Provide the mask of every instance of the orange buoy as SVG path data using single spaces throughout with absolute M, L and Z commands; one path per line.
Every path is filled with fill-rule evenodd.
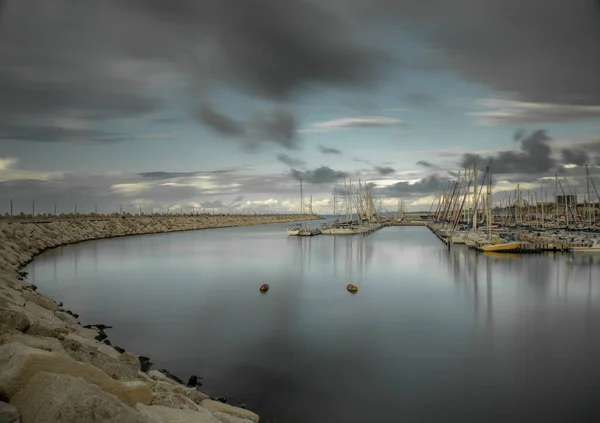
M 347 286 L 347 290 L 352 293 L 354 293 L 358 292 L 358 287 L 352 284 L 350 284 Z
M 260 288 L 260 292 L 265 293 L 269 290 L 269 285 L 267 284 L 263 284 Z

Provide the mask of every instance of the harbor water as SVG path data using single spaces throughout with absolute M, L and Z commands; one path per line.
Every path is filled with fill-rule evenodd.
M 192 374 L 201 376 L 202 390 L 214 396 L 226 397 L 234 405 L 242 404 L 261 415 L 261 422 L 293 423 L 502 422 L 577 422 L 600 421 L 600 406 L 596 399 L 600 381 L 600 255 L 571 255 L 563 253 L 518 256 L 481 254 L 458 244 L 449 249 L 425 227 L 389 227 L 366 236 L 287 237 L 283 224 L 107 239 L 63 247 L 45 252 L 26 268 L 39 290 L 64 303 L 64 307 L 80 314 L 82 323 L 114 325 L 106 331 L 113 344 L 151 358 L 155 369 L 165 369 L 185 380 Z M 349 282 L 359 287 L 357 294 L 346 292 Z M 267 294 L 258 292 L 264 282 L 271 286 Z

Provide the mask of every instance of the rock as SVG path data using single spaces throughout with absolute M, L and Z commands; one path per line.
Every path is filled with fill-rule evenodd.
M 0 346 L 0 394 L 10 399 L 28 383 L 30 379 L 40 372 L 45 371 L 60 374 L 66 374 L 84 379 L 88 382 L 99 386 L 106 392 L 113 394 L 126 404 L 133 405 L 141 400 L 147 404 L 151 401 L 152 390 L 145 384 L 124 384 L 113 379 L 104 372 L 96 367 L 89 364 L 77 362 L 65 353 L 57 352 L 52 352 L 31 348 L 17 342 L 14 342 Z
M 237 417 L 241 419 L 245 419 L 249 420 L 254 423 L 259 423 L 259 416 L 251 411 L 226 404 L 208 399 L 201 402 L 201 406 L 205 409 L 213 413 L 218 412 L 231 415 Z
M 197 411 L 200 409 L 198 405 L 184 395 L 176 392 L 156 392 L 152 394 L 152 398 L 151 405 L 160 405 L 172 408 L 191 410 Z
M 108 337 L 104 331 L 100 331 L 99 333 L 94 339 L 98 341 L 102 341 L 108 338 Z
M 141 365 L 141 370 L 144 372 L 148 372 L 153 364 L 148 357 L 143 356 L 139 356 L 138 358 Z
M 117 351 L 122 354 L 123 352 L 124 354 L 126 350 L 118 346 L 113 346 L 113 348 Z M 137 358 L 136 356 L 136 360 L 140 361 Z
M 98 335 L 98 331 L 94 329 L 87 328 L 81 327 L 77 326 L 79 327 L 75 327 L 74 333 L 90 340 L 94 340 L 97 335 Z
M 23 344 L 32 348 L 40 349 L 48 351 L 53 351 L 64 352 L 65 350 L 63 346 L 59 340 L 55 338 L 51 337 L 43 337 L 33 336 L 25 334 L 14 334 L 3 339 L 0 343 L 4 344 L 12 342 L 18 342 Z
M 64 312 L 59 310 L 55 311 L 55 316 L 62 320 L 64 322 L 70 325 L 77 325 L 78 323 L 77 319 L 73 316 L 69 314 Z
M 14 289 L 8 287 L 4 287 L 0 289 L 0 295 L 6 298 L 9 302 L 14 304 L 18 306 L 24 306 L 26 302 L 26 301 L 23 297 L 20 292 Z
M 105 339 L 101 342 L 104 344 L 109 346 L 113 346 L 112 345 L 110 341 L 111 340 Z
M 136 407 L 139 411 L 149 419 L 153 419 L 157 423 L 223 423 L 216 418 L 208 411 L 200 409 L 198 411 L 177 409 L 170 408 L 159 405 L 149 405 L 138 404 Z
M 22 294 L 26 301 L 35 303 L 40 306 L 49 310 L 54 311 L 58 309 L 57 304 L 53 300 L 46 296 L 38 292 L 34 291 L 26 291 Z
M 196 375 L 192 375 L 189 379 L 186 385 L 186 386 L 191 387 L 197 387 L 199 384 L 198 378 Z
M 171 374 L 168 370 L 164 369 L 159 369 L 158 371 L 162 373 L 167 377 L 171 379 L 179 384 L 184 385 L 184 383 L 180 378 L 175 375 Z
M 85 338 L 80 338 L 84 343 L 75 340 L 76 335 L 71 334 L 62 341 L 68 355 L 79 362 L 92 364 L 105 372 L 115 380 L 136 380 L 139 367 L 137 360 L 134 366 L 129 363 L 120 359 L 120 355 L 113 349 L 105 345 L 93 343 Z
M 93 325 L 85 325 L 84 328 L 91 328 L 95 327 L 96 328 L 100 331 L 104 331 L 105 329 L 109 329 L 113 328 L 113 326 L 100 324 L 95 324 Z
M 28 329 L 30 325 L 30 321 L 26 314 L 23 310 L 16 310 L 0 307 L 0 330 L 5 331 L 18 331 L 22 332 Z
M 22 411 L 23 423 L 31 422 L 40 423 L 109 423 L 117 422 L 130 423 L 148 423 L 148 419 L 143 414 L 124 404 L 116 397 L 103 391 L 98 386 L 88 383 L 84 379 L 63 374 L 55 374 L 47 372 L 41 372 L 33 376 L 14 397 L 11 401 Z
M 18 409 L 14 405 L 10 404 L 0 401 L 0 423 L 19 423 L 21 415 Z
M 247 419 L 243 419 L 227 414 L 220 412 L 214 412 L 216 413 L 212 413 L 214 417 L 224 423 L 252 423 L 252 421 Z
M 170 378 L 162 372 L 157 370 L 152 370 L 147 372 L 148 376 L 152 378 L 154 380 L 176 385 L 180 385 L 174 379 Z

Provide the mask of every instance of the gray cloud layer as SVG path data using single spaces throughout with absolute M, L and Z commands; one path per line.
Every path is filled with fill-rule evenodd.
M 350 176 L 350 174 L 346 172 L 340 171 L 335 170 L 327 166 L 322 166 L 311 171 L 300 171 L 296 169 L 291 169 L 291 174 L 296 180 L 300 180 L 308 182 L 314 184 L 328 184 L 336 182 Z
M 318 146 L 320 152 L 324 154 L 335 154 L 340 155 L 343 153 L 339 150 L 334 148 L 331 148 L 321 145 Z

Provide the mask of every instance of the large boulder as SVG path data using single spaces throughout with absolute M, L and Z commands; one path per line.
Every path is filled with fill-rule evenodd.
M 147 405 L 139 404 L 135 407 L 144 415 L 157 423 L 223 423 L 215 417 L 210 412 L 201 409 L 196 411 L 192 410 L 175 409 L 159 405 Z
M 80 377 L 93 384 L 97 385 L 105 391 L 116 396 L 125 403 L 131 405 L 139 402 L 149 404 L 152 398 L 152 390 L 143 382 L 122 383 L 115 380 L 98 368 L 89 364 L 77 362 L 65 353 L 55 351 L 51 352 L 32 348 L 20 343 L 13 342 L 0 346 L 0 395 L 10 398 L 23 388 L 29 381 L 33 377 L 39 372 L 46 371 L 58 374 L 66 374 L 76 377 Z
M 248 410 L 236 407 L 217 401 L 208 399 L 201 402 L 201 406 L 205 409 L 213 413 L 218 412 L 231 415 L 238 418 L 250 420 L 251 422 L 258 423 L 259 421 L 259 416 L 256 414 Z
M 26 313 L 22 310 L 18 310 L 0 307 L 0 332 L 12 332 L 17 331 L 22 332 L 28 329 L 31 323 Z
M 10 404 L 0 401 L 0 423 L 20 423 L 21 421 L 20 419 L 21 415 L 18 409 L 14 405 Z
M 32 302 L 38 304 L 38 305 L 47 309 L 53 311 L 57 310 L 58 306 L 52 299 L 36 291 L 24 291 L 23 296 L 26 301 Z
M 18 342 L 30 347 L 43 350 L 49 351 L 53 351 L 64 352 L 65 350 L 63 346 L 59 340 L 55 338 L 49 337 L 41 337 L 33 336 L 26 334 L 19 333 L 17 334 L 10 335 L 0 338 L 0 344 L 5 344 L 13 342 Z
M 16 395 L 12 398 L 11 403 L 17 406 L 22 413 L 22 423 L 148 423 L 148 419 L 139 412 L 123 403 L 115 396 L 105 392 L 99 387 L 89 383 L 82 378 L 75 377 L 64 374 L 57 374 L 46 372 L 39 372 L 28 381 Z

